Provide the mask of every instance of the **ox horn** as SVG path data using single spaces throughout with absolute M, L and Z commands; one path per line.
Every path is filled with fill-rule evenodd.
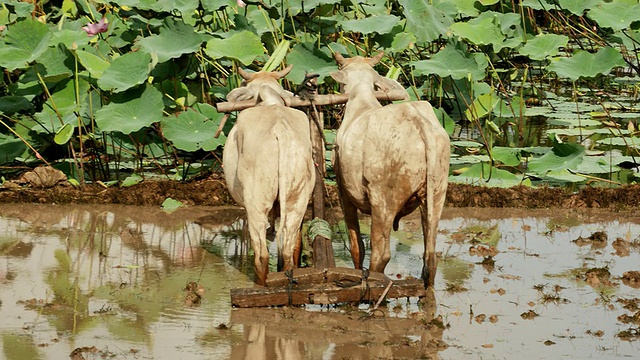
M 274 73 L 278 80 L 279 79 L 283 78 L 292 70 L 293 66 L 293 63 L 282 70 Z
M 248 81 L 250 81 L 255 77 L 255 73 L 250 73 L 242 69 L 243 68 L 238 67 L 237 70 L 239 75 L 244 79 Z
M 373 57 L 368 59 L 370 64 L 372 67 L 379 63 L 382 58 L 384 55 L 384 51 L 381 51 Z
M 345 62 L 346 59 L 338 52 L 334 52 L 334 54 L 333 54 L 335 59 L 338 64 L 338 65 L 343 66 Z

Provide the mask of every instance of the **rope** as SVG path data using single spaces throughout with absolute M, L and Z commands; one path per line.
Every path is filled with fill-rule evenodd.
M 360 281 L 347 279 L 340 279 L 334 282 L 335 285 L 342 288 L 347 288 L 357 286 L 361 286 L 361 289 L 359 302 L 364 301 L 368 294 L 370 301 L 371 290 L 370 286 L 368 282 L 369 273 L 370 273 L 368 269 L 364 268 L 362 270 L 362 276 Z
M 298 281 L 297 280 L 293 278 L 293 270 L 291 269 L 284 272 L 288 279 L 289 279 L 289 283 L 287 286 L 288 301 L 288 305 L 291 306 L 293 302 L 292 295 L 293 285 L 298 283 Z
M 325 220 L 316 217 L 308 223 L 308 237 L 313 241 L 317 236 L 321 236 L 327 239 L 332 239 L 332 230 L 330 224 Z

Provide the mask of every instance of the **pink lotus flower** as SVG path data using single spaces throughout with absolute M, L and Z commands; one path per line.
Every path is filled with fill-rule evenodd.
M 105 17 L 104 17 L 97 23 L 91 23 L 87 24 L 87 26 L 81 28 L 87 33 L 88 36 L 93 36 L 99 33 L 103 33 L 107 31 L 108 29 L 108 24 Z
M 246 5 L 247 4 L 243 2 L 245 1 L 239 0 L 237 0 L 237 6 L 241 7 L 245 7 Z

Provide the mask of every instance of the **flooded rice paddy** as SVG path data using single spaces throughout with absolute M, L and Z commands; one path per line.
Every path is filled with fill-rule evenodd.
M 382 310 L 366 317 L 369 305 L 351 306 L 265 309 L 235 309 L 230 306 L 229 289 L 251 286 L 251 260 L 242 234 L 243 212 L 237 209 L 191 207 L 168 214 L 151 207 L 20 205 L 0 205 L 0 359 L 387 359 L 613 359 L 638 358 L 640 330 L 640 218 L 627 215 L 569 210 L 540 211 L 504 209 L 446 209 L 441 221 L 437 248 L 441 254 L 433 301 L 418 304 L 416 299 L 390 300 Z M 392 278 L 420 275 L 422 246 L 418 217 L 408 218 L 392 236 L 392 259 L 385 273 Z M 339 266 L 351 265 L 339 230 L 333 240 Z M 363 217 L 362 226 L 366 233 L 368 219 Z

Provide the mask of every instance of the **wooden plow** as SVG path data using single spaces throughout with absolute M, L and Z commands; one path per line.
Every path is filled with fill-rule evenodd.
M 425 297 L 427 294 L 422 280 L 413 278 L 400 280 L 392 280 L 381 273 L 340 267 L 323 269 L 306 268 L 296 269 L 291 273 L 283 272 L 269 273 L 266 287 L 261 287 L 230 289 L 232 306 L 243 308 L 252 307 L 281 306 L 291 306 L 311 304 L 325 305 L 342 303 L 365 302 L 375 303 L 376 308 L 384 298 Z
M 347 302 L 380 301 L 384 298 L 425 297 L 425 289 L 421 280 L 413 279 L 391 281 L 384 274 L 346 268 L 335 268 L 335 262 L 331 240 L 319 235 L 312 239 L 314 268 L 295 269 L 292 273 L 278 272 L 269 274 L 266 287 L 231 289 L 232 305 L 238 307 L 256 307 L 311 304 L 333 304 Z M 344 104 L 348 101 L 348 94 L 336 94 L 320 95 L 316 94 L 318 74 L 308 74 L 297 92 L 300 96 L 284 99 L 286 106 L 297 108 L 304 107 L 309 118 L 314 162 L 317 166 L 316 179 L 313 195 L 313 207 L 312 218 L 324 219 L 324 193 L 325 161 L 322 110 L 318 111 L 317 106 Z M 221 122 L 215 137 L 218 137 L 224 126 L 230 112 L 243 110 L 258 105 L 254 99 L 236 102 L 222 102 L 215 104 L 218 112 L 227 113 Z M 392 91 L 388 92 L 378 91 L 375 95 L 379 101 L 393 101 L 406 99 L 406 91 Z

